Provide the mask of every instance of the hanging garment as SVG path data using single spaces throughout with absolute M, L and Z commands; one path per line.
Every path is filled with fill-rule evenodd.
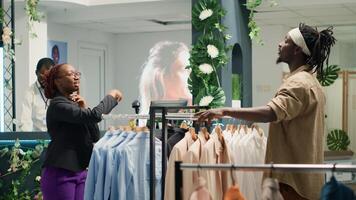
M 130 131 L 126 138 L 123 142 L 117 144 L 113 144 L 111 149 L 109 150 L 107 155 L 108 157 L 108 163 L 111 163 L 111 165 L 108 164 L 106 169 L 106 173 L 108 178 L 105 179 L 104 188 L 104 198 L 103 200 L 113 199 L 117 199 L 119 195 L 118 188 L 118 175 L 119 167 L 121 160 L 120 160 L 122 152 L 123 149 L 127 147 L 125 146 L 135 139 L 134 138 L 138 135 L 138 134 L 132 131 Z
M 165 179 L 165 188 L 164 199 L 168 199 L 173 200 L 175 199 L 175 192 L 174 194 L 175 188 L 175 161 L 182 161 L 189 148 L 194 142 L 194 141 L 190 132 L 186 132 L 184 138 L 177 143 L 172 149 L 167 168 L 167 171 Z
M 353 190 L 344 185 L 345 184 L 340 183 L 336 180 L 334 176 L 332 176 L 329 182 L 328 182 L 323 186 L 320 199 L 323 200 L 354 200 L 355 198 L 355 196 Z
M 241 192 L 240 191 L 238 186 L 236 185 L 234 185 L 232 186 L 228 189 L 224 195 L 224 200 L 245 200 L 245 198 Z
M 122 131 L 121 134 L 117 135 L 109 140 L 105 144 L 101 149 L 101 161 L 97 174 L 98 174 L 98 178 L 96 182 L 94 196 L 94 200 L 103 200 L 108 198 L 108 193 L 106 197 L 105 198 L 104 193 L 105 189 L 106 191 L 105 184 L 105 180 L 111 178 L 111 169 L 110 172 L 107 172 L 107 167 L 111 168 L 112 164 L 113 164 L 111 159 L 109 158 L 108 153 L 111 149 L 113 145 L 116 145 L 121 143 L 124 142 L 129 134 L 127 131 Z
M 179 128 L 175 128 L 173 129 L 175 133 L 175 134 L 168 139 L 167 142 L 167 157 L 169 158 L 170 155 L 173 148 L 180 140 L 184 138 L 185 134 L 188 130 L 187 129 Z
M 264 200 L 284 200 L 279 190 L 279 183 L 277 179 L 267 178 L 265 179 L 264 179 L 262 187 L 262 195 L 261 199 Z
M 199 131 L 198 136 L 198 140 L 195 141 L 189 148 L 183 159 L 184 164 L 185 163 L 199 163 L 199 162 L 201 155 L 201 150 L 207 141 L 206 137 L 205 139 L 205 134 Z M 183 170 L 183 198 L 184 200 L 188 200 L 190 196 L 194 189 L 194 184 L 197 183 L 199 175 L 197 171 Z
M 189 200 L 213 200 L 213 199 L 209 191 L 206 187 L 206 182 L 204 178 L 203 177 L 199 177 L 198 179 L 198 183 L 196 188 L 192 194 L 190 195 Z
M 171 126 L 168 126 L 167 129 L 167 140 L 172 136 L 178 132 L 179 131 L 184 133 L 186 132 L 182 130 L 182 132 L 180 128 L 176 128 Z M 162 134 L 162 130 L 160 129 L 155 129 L 154 132 L 155 133 L 155 137 L 162 141 L 163 137 Z
M 138 133 L 136 137 L 130 142 L 125 147 L 120 160 L 118 180 L 119 186 L 118 184 L 119 197 L 112 197 L 120 200 L 149 200 L 150 196 L 149 194 L 150 172 L 150 160 L 149 155 L 150 137 L 149 133 L 143 132 L 145 133 Z M 161 200 L 162 168 L 162 145 L 159 139 L 155 138 L 155 169 L 156 177 L 156 186 L 155 190 L 156 194 L 156 199 Z
M 263 131 L 258 129 L 258 127 L 253 128 L 243 127 L 240 126 L 236 133 L 233 134 L 232 141 L 230 142 L 231 154 L 233 163 L 237 165 L 246 164 L 262 164 L 264 163 L 266 147 L 267 139 L 264 135 Z M 239 183 L 241 193 L 243 193 L 246 199 L 251 200 L 261 200 L 261 188 L 263 172 L 248 172 L 234 171 L 234 175 L 237 179 L 237 183 Z
M 213 164 L 232 163 L 230 156 L 229 148 L 226 148 L 226 144 L 224 139 L 219 137 L 219 136 L 214 130 L 211 137 L 203 147 L 202 152 L 200 163 L 209 164 Z M 219 200 L 223 198 L 223 192 L 227 190 L 232 183 L 230 172 L 222 171 L 215 171 L 203 170 L 199 173 L 205 178 L 207 183 L 207 187 L 213 196 L 213 199 Z
M 106 132 L 102 138 L 96 143 L 95 144 L 93 148 L 93 152 L 90 159 L 87 176 L 86 180 L 85 185 L 84 199 L 89 200 L 95 199 L 94 198 L 96 183 L 97 181 L 103 177 L 98 177 L 98 174 L 99 168 L 102 164 L 103 160 L 102 160 L 104 152 L 103 153 L 103 148 L 106 142 L 115 136 L 119 135 L 121 133 L 120 129 L 115 131 L 110 131 Z
M 224 138 L 228 146 L 229 145 L 231 144 L 229 144 L 232 140 L 233 134 L 232 130 L 224 130 L 223 133 Z

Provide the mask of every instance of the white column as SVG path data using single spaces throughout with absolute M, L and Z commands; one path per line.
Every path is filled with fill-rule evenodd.
M 32 37 L 30 31 L 28 23 L 28 18 L 26 14 L 24 9 L 24 5 L 20 4 L 16 4 L 15 9 L 15 38 L 21 41 L 21 45 L 17 45 L 15 48 L 15 53 L 16 59 L 15 63 L 16 105 L 16 118 L 19 119 L 22 109 L 22 102 L 24 98 L 24 92 L 37 78 L 35 72 L 36 66 L 39 59 L 43 57 L 47 57 L 47 23 L 46 18 L 42 19 L 40 23 L 34 23 L 32 28 L 32 32 L 36 33 L 37 37 L 36 38 Z

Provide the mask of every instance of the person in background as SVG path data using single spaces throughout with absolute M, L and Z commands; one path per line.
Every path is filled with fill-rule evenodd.
M 118 103 L 122 98 L 121 92 L 117 90 L 110 91 L 97 106 L 91 109 L 87 108 L 85 100 L 78 94 L 80 83 L 80 73 L 71 64 L 60 64 L 52 68 L 49 72 L 46 80 L 45 89 L 45 96 L 51 100 L 47 112 L 47 126 L 51 141 L 46 152 L 43 167 L 41 179 L 41 190 L 43 194 L 44 200 L 82 200 L 84 197 L 84 186 L 87 173 L 87 169 L 92 151 L 93 145 L 99 138 L 99 129 L 97 123 L 102 120 L 102 114 L 108 114 Z
M 192 96 L 188 88 L 188 83 L 187 83 L 190 72 L 186 67 L 189 62 L 189 48 L 182 42 L 162 41 L 155 44 L 150 50 L 149 57 L 143 66 L 143 70 L 141 75 L 139 84 L 140 104 L 141 102 L 140 114 L 148 114 L 151 100 L 168 100 L 187 99 L 190 105 L 191 104 Z
M 38 61 L 36 68 L 36 71 L 35 71 L 37 78 L 36 82 L 32 84 L 26 92 L 24 101 L 22 105 L 22 112 L 20 118 L 19 130 L 23 131 L 47 131 L 46 122 L 46 111 L 49 104 L 49 100 L 45 97 L 44 90 L 44 78 L 46 74 L 51 68 L 55 65 L 53 60 L 49 58 L 43 58 Z
M 324 140 L 324 114 L 325 98 L 323 90 L 315 75 L 323 76 L 324 60 L 328 66 L 328 61 L 331 47 L 335 44 L 335 39 L 333 36 L 332 26 L 319 32 L 317 29 L 301 23 L 298 27 L 290 30 L 283 40 L 279 43 L 278 48 L 279 56 L 276 63 L 284 62 L 288 64 L 291 73 L 284 81 L 276 95 L 266 106 L 249 108 L 222 108 L 205 111 L 196 114 L 200 121 L 229 116 L 254 122 L 270 122 L 265 163 L 301 164 L 323 164 L 324 158 L 323 142 Z M 280 183 L 280 191 L 284 199 L 319 199 L 319 194 L 324 181 L 323 174 L 291 173 L 281 173 L 273 172 L 273 177 L 278 179 Z
M 59 63 L 60 58 L 59 47 L 56 45 L 55 44 L 52 48 L 51 52 L 52 56 L 51 54 L 53 60 L 56 65 L 61 63 Z

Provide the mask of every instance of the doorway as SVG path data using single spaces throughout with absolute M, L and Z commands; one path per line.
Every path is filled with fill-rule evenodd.
M 82 73 L 81 80 L 80 94 L 86 101 L 88 107 L 92 108 L 96 106 L 104 96 L 105 88 L 105 81 L 106 49 L 104 45 L 92 44 L 90 43 L 80 42 L 78 47 L 78 70 Z M 103 130 L 105 126 L 104 121 L 99 124 L 99 129 Z

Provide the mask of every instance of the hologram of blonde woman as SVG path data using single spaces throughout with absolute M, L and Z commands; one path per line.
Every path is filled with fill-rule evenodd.
M 168 100 L 187 99 L 190 104 L 191 102 L 192 96 L 188 88 L 188 84 L 187 83 L 190 72 L 186 67 L 189 63 L 189 49 L 185 44 L 180 42 L 162 41 L 163 42 L 156 43 L 150 50 L 149 56 L 146 62 L 144 63 L 139 85 L 140 99 L 141 104 L 140 113 L 146 115 L 149 111 L 150 102 L 153 100 Z

